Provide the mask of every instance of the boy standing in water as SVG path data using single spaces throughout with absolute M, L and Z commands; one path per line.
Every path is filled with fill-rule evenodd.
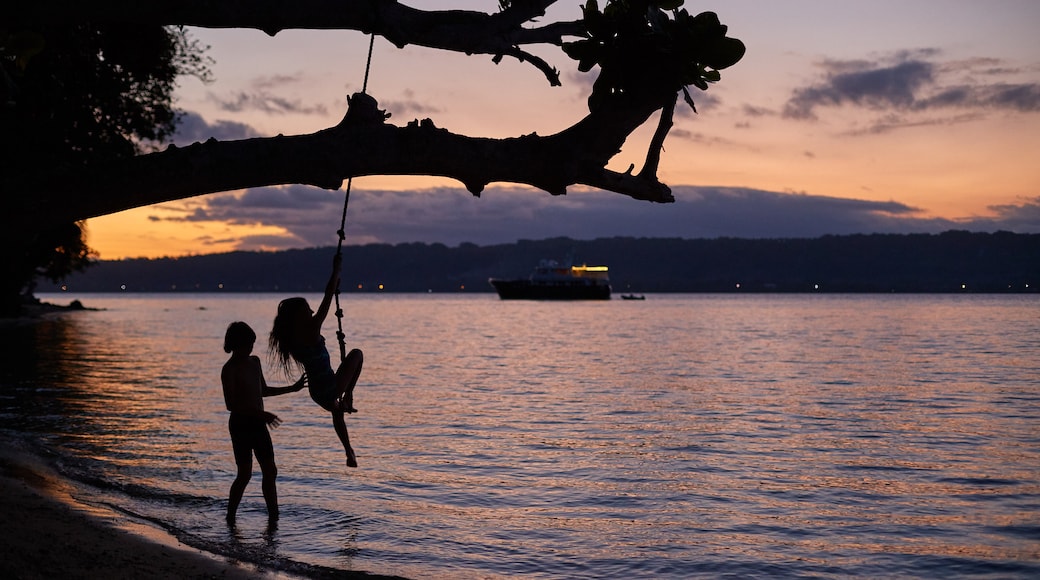
M 255 333 L 246 323 L 238 321 L 230 324 L 227 329 L 224 342 L 224 352 L 232 354 L 220 373 L 226 408 L 230 411 L 229 426 L 237 469 L 237 475 L 231 486 L 226 518 L 229 524 L 234 522 L 238 507 L 252 474 L 252 457 L 254 453 L 262 471 L 262 490 L 271 523 L 279 518 L 276 485 L 277 468 L 274 459 L 274 452 L 268 426 L 277 427 L 281 422 L 277 416 L 264 410 L 262 398 L 300 391 L 304 387 L 305 375 L 291 386 L 277 388 L 266 385 L 259 357 L 251 355 L 256 337 Z

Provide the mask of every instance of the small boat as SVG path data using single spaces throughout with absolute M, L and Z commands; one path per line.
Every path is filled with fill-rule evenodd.
M 561 300 L 609 300 L 611 295 L 608 270 L 608 266 L 562 265 L 553 260 L 542 260 L 529 277 L 520 279 L 502 279 L 492 278 L 488 281 L 495 289 L 501 299 Z
M 645 300 L 645 296 L 643 295 L 628 294 L 624 294 L 620 296 L 624 300 Z

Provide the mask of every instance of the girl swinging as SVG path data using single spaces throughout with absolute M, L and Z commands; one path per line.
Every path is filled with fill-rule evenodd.
M 269 339 L 270 353 L 290 377 L 299 367 L 305 370 L 310 396 L 317 404 L 331 413 L 334 426 L 346 454 L 347 467 L 357 467 L 356 456 L 350 444 L 343 414 L 357 412 L 353 407 L 353 391 L 362 369 L 363 355 L 359 349 L 352 349 L 343 359 L 338 369 L 333 373 L 329 354 L 320 331 L 338 287 L 341 267 L 341 255 L 337 253 L 333 261 L 333 271 L 317 311 L 312 311 L 306 299 L 297 296 L 280 301 Z

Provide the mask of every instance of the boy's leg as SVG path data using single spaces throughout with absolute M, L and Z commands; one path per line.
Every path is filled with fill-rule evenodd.
M 249 464 L 238 463 L 236 477 L 232 484 L 230 489 L 226 519 L 230 522 L 234 521 L 240 503 L 247 485 L 251 478 L 252 465 L 250 460 Z
M 270 433 L 266 425 L 261 425 L 257 433 L 257 439 L 255 453 L 262 472 L 262 490 L 269 516 L 269 521 L 278 520 L 279 514 L 276 485 L 277 469 L 274 458 L 274 451 Z
M 237 470 L 235 479 L 230 488 L 226 518 L 229 523 L 234 521 L 235 517 L 246 487 L 251 478 L 253 449 L 247 433 L 242 433 L 240 426 L 236 426 L 230 429 L 231 433 L 233 451 Z
M 277 468 L 272 455 L 272 457 L 259 461 L 262 472 L 262 490 L 269 516 L 269 520 L 277 520 L 279 517 L 279 511 L 276 486 Z

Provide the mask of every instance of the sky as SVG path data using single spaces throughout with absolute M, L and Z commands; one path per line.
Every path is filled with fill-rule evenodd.
M 1040 35 L 1040 3 L 1033 0 L 784 0 L 686 1 L 689 12 L 713 11 L 747 47 L 747 55 L 704 93 L 692 88 L 698 114 L 681 104 L 662 156 L 659 178 L 674 189 L 675 204 L 656 204 L 575 186 L 563 197 L 513 184 L 493 184 L 477 199 L 452 179 L 404 176 L 366 177 L 353 180 L 345 244 L 414 242 L 485 245 L 561 236 L 582 239 L 619 236 L 701 238 L 728 237 L 773 238 L 869 233 L 937 233 L 951 229 L 1040 233 Z M 174 143 L 310 133 L 337 124 L 346 110 L 345 96 L 362 89 L 369 38 L 357 31 L 283 31 L 272 38 L 258 31 L 192 29 L 192 36 L 211 49 L 213 81 L 182 78 L 174 103 L 185 114 Z M 413 47 L 399 49 L 376 37 L 367 90 L 399 126 L 421 117 L 455 133 L 498 138 L 556 133 L 583 118 L 594 73 L 583 74 L 557 47 L 530 49 L 561 71 L 564 87 L 553 87 L 529 64 Z M 88 243 L 105 259 L 176 256 L 244 250 L 268 250 L 335 245 L 344 193 L 297 185 L 218 193 L 88 220 Z M 618 171 L 641 166 L 656 120 L 651 119 L 607 166 Z M 543 22 L 580 19 L 579 0 L 563 0 L 552 7 Z M 437 1 L 436 7 L 497 11 L 498 0 Z M 403 2 L 423 9 L 433 3 Z

